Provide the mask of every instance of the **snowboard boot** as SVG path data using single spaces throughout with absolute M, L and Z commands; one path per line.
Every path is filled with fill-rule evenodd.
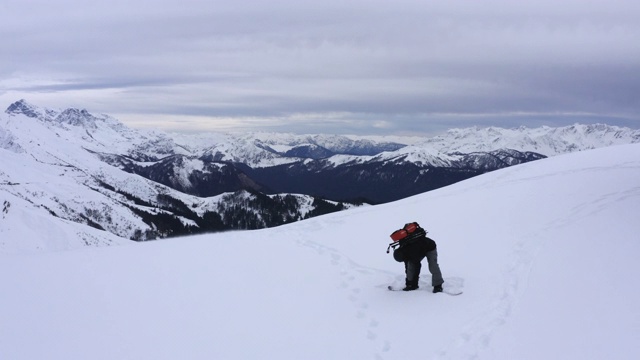
M 409 291 L 416 290 L 419 288 L 418 283 L 417 281 L 406 281 L 406 285 L 403 289 L 403 291 Z
M 433 287 L 433 293 L 438 293 L 443 292 L 443 290 L 442 285 L 437 285 Z

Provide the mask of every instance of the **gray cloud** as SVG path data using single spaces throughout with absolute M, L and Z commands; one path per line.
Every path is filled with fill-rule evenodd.
M 561 125 L 577 122 L 605 122 L 640 128 L 640 6 L 636 0 L 593 1 L 583 0 L 547 1 L 321 1 L 114 1 L 98 4 L 76 0 L 46 1 L 8 1 L 0 3 L 0 35 L 4 44 L 0 60 L 0 100 L 7 104 L 20 98 L 52 107 L 76 106 L 111 114 L 140 126 L 174 128 L 189 119 L 189 126 L 211 129 L 223 123 L 225 127 L 278 129 L 303 132 L 343 132 L 364 133 L 399 132 L 408 127 L 424 133 L 466 125 Z

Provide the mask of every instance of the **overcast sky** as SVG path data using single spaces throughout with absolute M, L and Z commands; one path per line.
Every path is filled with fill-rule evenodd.
M 152 0 L 100 1 L 86 0 L 0 0 L 0 108 L 22 98 L 34 104 L 51 108 L 82 107 L 94 113 L 107 113 L 132 126 L 161 128 L 168 131 L 243 130 L 285 131 L 303 133 L 379 134 L 436 133 L 448 128 L 473 126 L 530 127 L 598 122 L 640 128 L 640 0 L 505 0 L 501 1 L 471 0 L 406 1 L 292 0 Z

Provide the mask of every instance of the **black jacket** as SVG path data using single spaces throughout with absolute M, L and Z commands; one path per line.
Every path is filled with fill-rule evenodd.
M 434 250 L 436 250 L 436 244 L 434 240 L 430 238 L 425 235 L 411 240 L 406 243 L 401 245 L 398 249 L 402 251 L 404 261 L 415 261 L 419 262 L 425 257 L 427 252 Z

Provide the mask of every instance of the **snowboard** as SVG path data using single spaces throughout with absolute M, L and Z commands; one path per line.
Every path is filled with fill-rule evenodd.
M 459 295 L 463 293 L 464 279 L 460 277 L 445 277 L 443 285 L 443 293 L 453 296 Z M 419 289 L 413 291 L 427 291 L 431 292 L 432 290 L 431 282 L 421 281 L 419 283 Z M 401 291 L 404 287 L 404 281 L 397 281 L 387 287 L 392 291 Z
M 443 289 L 442 293 L 453 296 L 456 296 L 461 294 L 464 292 L 460 289 L 450 289 L 452 288 L 443 287 Z M 403 291 L 404 286 L 399 286 L 389 285 L 387 290 L 394 291 Z M 432 291 L 432 287 L 428 286 L 430 287 L 421 287 L 412 291 L 427 291 L 431 292 Z

